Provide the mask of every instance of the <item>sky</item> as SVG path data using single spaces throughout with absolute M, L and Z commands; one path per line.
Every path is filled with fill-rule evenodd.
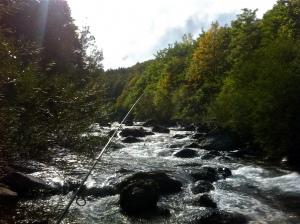
M 203 29 L 206 30 L 212 22 L 217 21 L 222 25 L 229 24 L 243 8 L 258 9 L 257 17 L 260 17 L 276 3 L 276 0 L 67 0 L 70 6 L 72 15 L 76 24 L 79 28 L 85 25 L 90 26 L 91 33 L 95 36 L 98 48 L 103 50 L 104 57 L 103 64 L 105 69 L 124 67 L 128 67 L 140 62 L 154 58 L 154 54 L 159 50 L 164 48 L 176 41 L 180 41 L 183 35 L 190 32 L 196 38 L 200 34 Z

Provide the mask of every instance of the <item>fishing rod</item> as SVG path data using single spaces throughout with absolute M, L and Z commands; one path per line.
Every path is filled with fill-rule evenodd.
M 125 116 L 121 122 L 118 127 L 111 136 L 108 141 L 100 152 L 99 154 L 94 160 L 93 164 L 89 170 L 86 175 L 81 182 L 78 188 L 73 194 L 70 200 L 63 210 L 62 214 L 59 217 L 56 223 L 56 224 L 60 224 L 67 214 L 69 210 L 69 209 L 76 198 L 78 194 L 82 189 L 85 183 L 95 167 L 100 160 L 103 154 L 106 150 L 108 146 L 117 133 L 122 127 L 122 125 L 125 121 L 134 108 L 136 106 L 143 96 L 145 92 L 143 92 L 135 102 Z

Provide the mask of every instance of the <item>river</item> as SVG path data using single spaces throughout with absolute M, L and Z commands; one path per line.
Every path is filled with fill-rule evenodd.
M 198 166 L 227 167 L 232 171 L 232 176 L 214 183 L 215 189 L 209 193 L 218 206 L 222 210 L 241 213 L 249 219 L 249 223 L 295 224 L 300 222 L 300 177 L 298 173 L 262 164 L 258 165 L 248 160 L 234 158 L 229 156 L 224 152 L 212 159 L 200 159 L 208 152 L 202 149 L 196 149 L 199 156 L 192 158 L 178 158 L 173 155 L 183 146 L 194 142 L 191 138 L 192 132 L 188 131 L 183 131 L 178 127 L 174 127 L 169 134 L 156 133 L 145 137 L 142 142 L 129 144 L 121 143 L 121 136 L 114 141 L 123 145 L 117 149 L 108 149 L 87 182 L 87 187 L 99 187 L 112 186 L 125 176 L 138 171 L 163 171 L 171 174 L 183 183 L 182 192 L 161 197 L 159 201 L 159 205 L 169 209 L 171 213 L 171 217 L 157 217 L 152 219 L 132 218 L 121 213 L 118 203 L 119 195 L 100 197 L 86 197 L 86 206 L 80 206 L 74 203 L 65 219 L 65 223 L 108 223 L 112 224 L 145 223 L 188 223 L 191 217 L 205 208 L 193 206 L 192 200 L 197 196 L 190 191 L 193 184 L 189 172 Z M 49 164 L 31 162 L 35 167 L 39 167 L 39 171 L 32 174 L 56 185 L 62 184 L 67 180 L 80 180 L 91 165 L 92 159 L 86 156 L 73 153 L 66 149 L 56 148 L 56 155 Z M 7 217 L 0 217 L 0 223 L 33 223 L 33 221 L 49 218 L 52 223 L 70 197 L 71 193 L 61 196 L 57 195 L 32 199 L 21 200 L 12 208 L 8 208 Z M 106 135 L 112 128 L 95 126 L 95 135 Z M 187 136 L 183 138 L 174 138 L 175 135 Z

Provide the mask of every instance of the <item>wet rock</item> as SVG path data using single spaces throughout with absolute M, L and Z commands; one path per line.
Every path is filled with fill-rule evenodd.
M 186 137 L 187 137 L 187 135 L 181 134 L 177 134 L 173 136 L 173 138 L 178 139 L 182 139 Z
M 204 180 L 200 180 L 198 181 L 197 181 L 191 189 L 191 192 L 192 190 L 193 194 L 196 194 L 208 192 L 212 190 L 214 190 L 214 186 L 209 182 Z
M 170 130 L 169 129 L 162 126 L 155 126 L 152 128 L 152 132 L 163 133 L 170 133 Z
M 224 179 L 232 175 L 232 173 L 230 169 L 226 167 L 219 167 L 218 169 L 217 167 L 217 172 L 220 178 L 224 178 Z
M 217 171 L 214 168 L 210 167 L 203 167 L 196 171 L 192 171 L 191 174 L 192 178 L 193 177 L 195 181 L 201 180 L 205 180 L 211 182 L 217 181 L 219 179 Z
M 174 154 L 175 157 L 184 158 L 193 158 L 198 156 L 198 153 L 194 150 L 186 148 L 187 149 L 183 149 L 179 151 Z
M 212 151 L 210 152 L 209 152 L 201 157 L 201 159 L 206 160 L 212 159 L 216 157 L 222 155 L 217 151 Z
M 30 195 L 39 191 L 46 190 L 47 190 L 51 191 L 56 189 L 54 189 L 48 185 L 41 179 L 28 174 L 26 174 L 19 172 L 11 172 L 1 179 L 1 182 L 8 186 L 9 186 L 9 188 L 16 192 L 21 196 Z
M 194 205 L 202 207 L 217 208 L 217 205 L 213 200 L 210 195 L 206 194 L 202 195 L 193 203 Z
M 148 135 L 152 135 L 154 133 L 149 132 L 142 128 L 127 128 L 123 129 L 120 133 L 120 135 L 123 137 L 130 137 L 128 136 L 137 137 L 144 137 Z
M 200 144 L 201 148 L 208 150 L 227 151 L 232 150 L 240 146 L 240 144 L 238 140 L 234 135 L 229 132 L 223 131 L 216 131 L 209 134 L 207 134 L 205 139 L 203 140 L 202 140 Z
M 125 138 L 121 141 L 124 143 L 135 143 L 142 142 L 142 140 L 135 137 L 130 136 Z
M 156 210 L 157 208 L 157 204 L 159 197 L 159 187 L 157 183 L 152 180 L 147 179 L 149 180 L 138 180 L 134 182 L 129 183 L 121 189 L 120 194 L 120 206 L 123 212 L 130 215 L 132 214 L 136 214 L 147 211 Z
M 176 193 L 180 191 L 181 191 L 182 184 L 180 181 L 173 179 L 166 174 L 166 173 L 157 171 L 159 172 L 142 172 L 136 173 L 126 178 L 121 182 L 117 185 L 117 189 L 119 192 L 126 186 L 132 183 L 143 181 L 151 181 L 157 184 L 158 186 L 158 190 L 161 195 Z
M 13 200 L 13 201 L 17 198 L 18 194 L 10 189 L 9 188 L 8 186 L 1 184 L 0 185 L 0 203 L 6 203 Z

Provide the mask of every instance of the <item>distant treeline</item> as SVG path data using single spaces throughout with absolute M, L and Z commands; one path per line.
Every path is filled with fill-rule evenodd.
M 154 119 L 165 122 L 171 119 L 178 119 L 188 122 L 203 123 L 231 130 L 238 134 L 241 139 L 269 152 L 270 157 L 277 159 L 287 155 L 290 162 L 299 165 L 300 159 L 300 0 L 279 0 L 275 6 L 264 15 L 262 19 L 256 18 L 256 10 L 244 9 L 230 25 L 222 27 L 217 22 L 213 23 L 209 29 L 205 31 L 194 41 L 190 35 L 185 35 L 182 41 L 171 45 L 167 48 L 160 51 L 155 55 L 155 59 L 144 64 L 139 64 L 127 70 L 125 89 L 117 99 L 116 106 L 117 111 L 123 111 L 129 108 L 142 92 L 145 92 L 145 96 L 135 111 L 135 119 L 139 120 Z M 142 71 L 134 69 L 143 66 Z

